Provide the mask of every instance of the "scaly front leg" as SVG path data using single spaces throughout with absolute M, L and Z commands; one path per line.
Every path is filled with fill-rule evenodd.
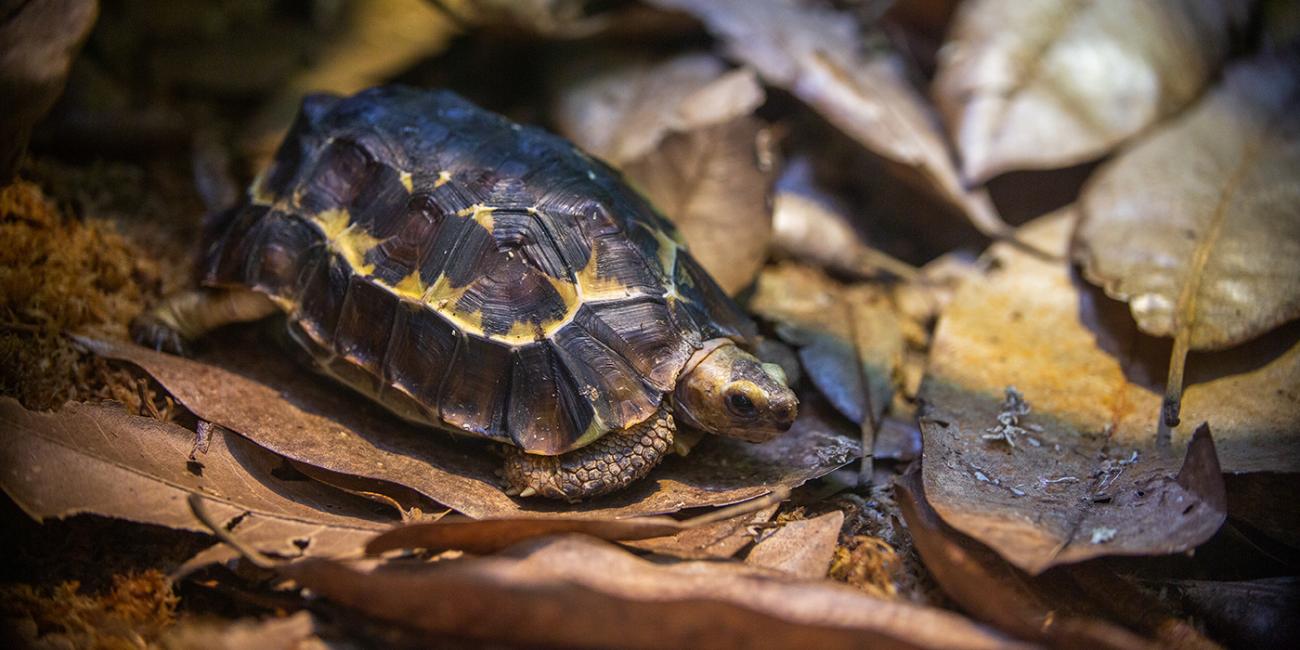
M 585 447 L 557 456 L 545 456 L 528 454 L 515 447 L 508 448 L 505 464 L 505 477 L 508 485 L 507 493 L 528 496 L 535 494 L 575 502 L 618 490 L 643 477 L 672 450 L 676 425 L 666 402 L 658 412 L 639 425 L 617 432 L 611 432 Z

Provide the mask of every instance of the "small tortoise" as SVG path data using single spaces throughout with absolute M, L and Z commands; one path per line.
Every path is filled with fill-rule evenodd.
M 613 171 L 560 138 L 481 109 L 452 93 L 393 86 L 368 90 L 351 97 L 309 96 L 270 166 L 252 185 L 245 201 L 209 226 L 198 271 L 199 288 L 172 296 L 132 324 L 137 341 L 173 351 L 220 325 L 285 313 L 289 340 L 307 352 L 315 367 L 408 420 L 508 444 L 504 476 L 510 493 L 576 500 L 615 491 L 646 475 L 673 447 L 676 422 L 707 432 L 759 442 L 789 429 L 799 404 L 778 365 L 762 363 L 740 347 L 755 342 L 755 326 L 687 252 L 675 229 Z

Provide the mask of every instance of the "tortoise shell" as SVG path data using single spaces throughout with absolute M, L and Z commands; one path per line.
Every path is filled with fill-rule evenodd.
M 582 446 L 609 431 L 633 426 L 654 414 L 688 359 L 704 340 L 725 336 L 743 343 L 754 335 L 754 326 L 688 253 L 675 229 L 609 167 L 585 155 L 566 140 L 484 110 L 449 92 L 385 86 L 350 97 L 309 96 L 269 168 L 252 184 L 246 200 L 209 233 L 200 272 L 203 285 L 248 287 L 267 295 L 286 312 L 291 339 L 307 351 L 322 370 L 408 419 L 513 444 L 533 454 L 559 454 Z

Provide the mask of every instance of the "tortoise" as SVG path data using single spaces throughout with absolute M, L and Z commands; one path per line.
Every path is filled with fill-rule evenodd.
M 206 225 L 195 288 L 170 296 L 132 322 L 132 333 L 139 342 L 175 352 L 220 325 L 282 314 L 289 345 L 321 371 L 409 421 L 506 443 L 504 475 L 508 494 L 580 500 L 620 489 L 642 477 L 672 450 L 678 422 L 700 431 L 761 443 L 789 429 L 799 406 L 778 364 L 764 364 L 748 351 L 757 341 L 757 327 L 693 259 L 675 228 L 613 170 L 556 135 L 509 121 L 450 92 L 388 85 L 349 96 L 309 95 L 267 169 L 254 180 L 241 203 Z

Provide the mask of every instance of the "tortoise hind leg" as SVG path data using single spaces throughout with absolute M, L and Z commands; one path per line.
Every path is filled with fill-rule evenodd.
M 143 313 L 131 322 L 131 337 L 141 344 L 160 350 L 183 354 L 187 351 L 188 343 L 225 324 L 258 320 L 274 313 L 278 307 L 264 294 L 247 289 L 227 289 L 202 288 L 183 291 L 168 297 L 154 308 Z
M 622 431 L 611 432 L 587 446 L 558 456 L 545 456 L 528 454 L 515 447 L 508 448 L 505 463 L 505 476 L 508 494 L 526 496 L 534 494 L 575 502 L 618 490 L 643 477 L 673 449 L 675 424 L 666 402 L 658 412 L 640 424 Z

